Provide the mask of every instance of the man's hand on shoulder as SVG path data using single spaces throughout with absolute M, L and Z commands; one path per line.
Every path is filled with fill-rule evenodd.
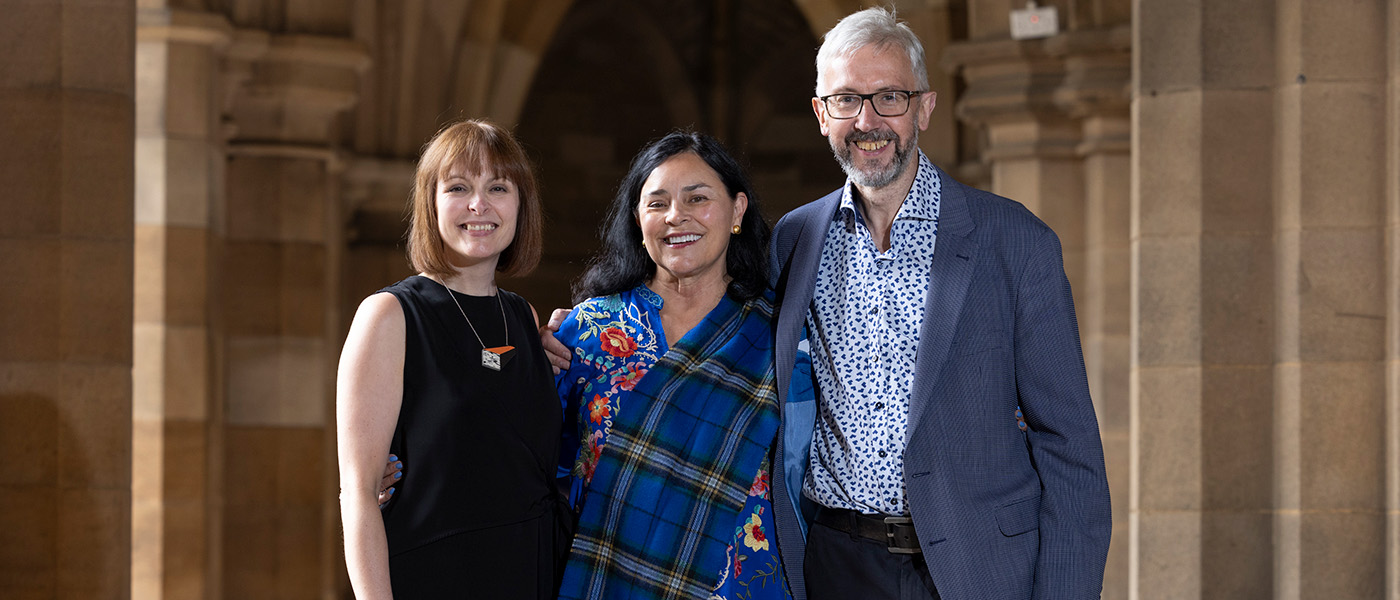
M 571 352 L 564 344 L 556 339 L 553 334 L 557 332 L 570 311 L 566 309 L 555 309 L 547 323 L 539 329 L 542 346 L 546 353 L 556 375 L 563 371 L 568 369 L 571 363 Z

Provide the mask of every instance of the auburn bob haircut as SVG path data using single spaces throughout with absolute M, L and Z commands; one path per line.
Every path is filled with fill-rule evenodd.
M 427 143 L 418 163 L 411 200 L 411 210 L 407 249 L 409 262 L 415 271 L 441 278 L 454 274 L 437 226 L 436 193 L 438 182 L 456 166 L 475 176 L 485 169 L 512 182 L 517 189 L 520 203 L 513 242 L 501 253 L 496 270 L 509 277 L 526 275 L 536 267 L 541 253 L 542 235 L 542 211 L 537 182 L 530 162 L 520 144 L 510 132 L 485 120 L 464 120 L 447 125 Z

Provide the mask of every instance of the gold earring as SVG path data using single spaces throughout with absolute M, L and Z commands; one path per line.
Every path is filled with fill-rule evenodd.
M 732 229 L 732 233 L 736 235 L 740 234 L 741 232 L 741 226 L 739 225 L 734 225 Z
M 646 246 L 646 244 L 644 240 L 641 243 L 641 247 L 645 248 Z

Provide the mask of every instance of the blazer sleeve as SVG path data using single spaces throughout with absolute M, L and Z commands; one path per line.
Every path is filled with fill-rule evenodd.
M 1036 567 L 1033 599 L 1100 598 L 1112 524 L 1109 493 L 1098 426 L 1089 391 L 1070 286 L 1064 272 L 1060 242 L 1048 227 L 1041 233 L 1017 283 L 1015 319 L 1015 367 L 1018 398 L 1028 429 L 1027 434 L 1032 457 L 1043 484 L 1039 518 L 1040 544 Z
M 770 287 L 777 289 L 781 277 L 791 260 L 791 256 L 796 240 L 796 235 L 800 229 L 800 224 L 796 223 L 791 214 L 780 217 L 774 228 L 770 239 L 769 260 Z

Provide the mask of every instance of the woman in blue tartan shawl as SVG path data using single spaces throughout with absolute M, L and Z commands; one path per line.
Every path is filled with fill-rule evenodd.
M 555 334 L 572 352 L 571 366 L 557 376 L 557 385 L 567 418 L 560 467 L 571 483 L 570 502 L 581 514 L 559 595 L 563 598 L 790 598 L 772 530 L 769 455 L 778 424 L 771 327 L 774 300 L 767 288 L 768 230 L 744 171 L 716 140 L 702 134 L 676 132 L 646 147 L 634 160 L 603 226 L 604 249 L 577 285 L 580 301 Z

